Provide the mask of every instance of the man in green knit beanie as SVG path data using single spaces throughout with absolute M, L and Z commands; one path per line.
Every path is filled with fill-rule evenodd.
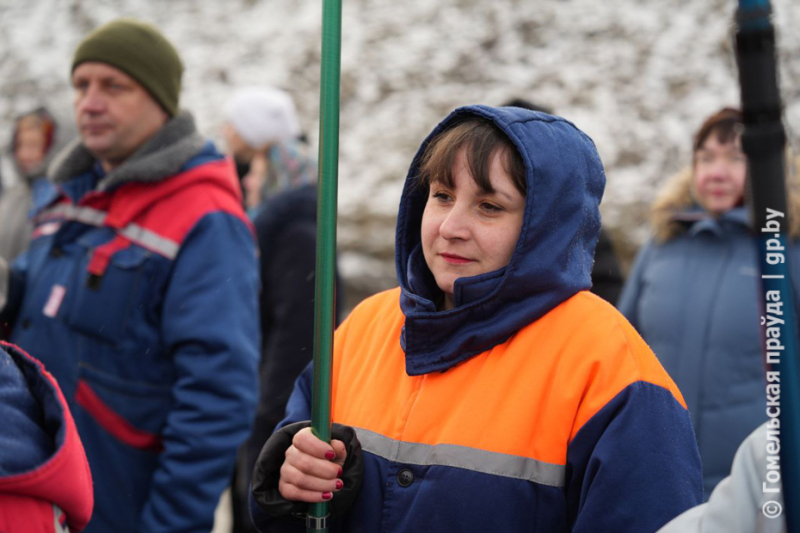
M 259 277 L 255 241 L 243 208 L 234 165 L 197 131 L 191 114 L 178 108 L 183 64 L 174 46 L 151 24 L 123 18 L 98 27 L 78 45 L 71 66 L 75 119 L 80 136 L 54 159 L 47 176 L 58 185 L 52 196 L 34 206 L 32 241 L 24 261 L 0 262 L 0 295 L 0 328 L 11 327 L 11 340 L 39 359 L 58 381 L 70 405 L 91 469 L 96 507 L 84 533 L 211 531 L 217 502 L 230 479 L 238 446 L 247 438 L 256 405 L 259 349 L 258 310 Z
M 107 171 L 122 162 L 171 118 L 177 115 L 183 65 L 175 48 L 155 27 L 140 21 L 129 19 L 120 19 L 99 27 L 85 38 L 76 50 L 72 63 L 72 83 L 76 93 L 76 120 L 86 148 L 99 159 Z

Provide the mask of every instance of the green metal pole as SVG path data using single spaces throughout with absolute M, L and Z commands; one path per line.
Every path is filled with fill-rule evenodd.
M 331 381 L 335 299 L 335 272 L 338 172 L 339 120 L 341 47 L 341 0 L 323 0 L 321 71 L 320 122 L 316 261 L 314 356 L 314 384 L 312 410 L 312 432 L 322 440 L 330 443 L 331 413 Z M 310 505 L 306 523 L 307 532 L 328 532 L 329 506 L 327 502 Z

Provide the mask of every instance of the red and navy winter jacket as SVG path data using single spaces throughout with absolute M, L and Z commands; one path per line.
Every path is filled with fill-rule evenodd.
M 598 206 L 604 185 L 602 164 L 591 140 L 565 119 L 521 109 L 474 106 L 456 110 L 432 135 L 467 115 L 480 115 L 502 130 L 518 150 L 526 166 L 527 196 L 522 230 L 510 263 L 501 270 L 455 280 L 453 310 L 439 311 L 437 287 L 421 253 L 420 224 L 428 192 L 418 185 L 418 163 L 427 139 L 411 168 L 400 205 L 396 246 L 399 287 L 363 301 L 335 332 L 332 385 L 332 421 L 355 428 L 364 456 L 363 482 L 354 506 L 343 516 L 332 520 L 332 531 L 383 533 L 427 532 L 650 533 L 702 500 L 701 466 L 689 415 L 680 392 L 636 331 L 611 305 L 588 292 L 595 244 L 600 226 Z M 299 377 L 282 424 L 310 418 L 312 368 Z M 252 514 L 263 531 L 301 531 L 302 525 L 287 518 L 269 520 L 256 504 Z
M 13 341 L 41 359 L 58 379 L 70 404 L 95 477 L 95 515 L 87 531 L 208 531 L 212 528 L 214 507 L 231 474 L 237 448 L 247 437 L 257 398 L 257 362 L 259 354 L 257 254 L 251 227 L 243 212 L 233 164 L 207 143 L 186 156 L 186 143 L 162 147 L 159 139 L 150 139 L 148 156 L 127 162 L 105 177 L 97 164 L 58 184 L 61 194 L 35 213 L 35 231 L 29 251 L 13 265 L 9 304 L 4 313 L 13 317 Z M 159 178 L 146 170 L 172 168 L 176 170 Z M 113 177 L 118 181 L 113 187 L 106 186 Z M 175 121 L 164 128 L 175 130 Z M 164 164 L 162 154 L 172 159 Z
M 54 377 L 36 360 L 15 346 L 0 341 L 0 464 L 0 531 L 11 533 L 64 533 L 81 531 L 91 518 L 93 504 L 92 479 L 85 453 L 67 403 Z

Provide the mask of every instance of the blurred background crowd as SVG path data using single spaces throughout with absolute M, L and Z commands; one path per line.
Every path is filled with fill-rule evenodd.
M 425 133 L 451 109 L 473 103 L 540 108 L 568 118 L 592 137 L 605 164 L 607 184 L 602 206 L 603 228 L 594 275 L 595 291 L 618 308 L 640 332 L 683 392 L 692 415 L 704 467 L 706 497 L 728 473 L 737 446 L 763 419 L 763 394 L 754 289 L 742 279 L 756 276 L 744 198 L 745 160 L 739 148 L 738 80 L 732 42 L 733 2 L 595 2 L 576 0 L 541 3 L 516 1 L 387 2 L 360 0 L 344 3 L 338 243 L 340 319 L 364 297 L 395 285 L 394 240 L 397 206 L 408 165 Z M 193 112 L 199 131 L 234 159 L 243 195 L 242 206 L 255 228 L 261 254 L 261 391 L 254 433 L 242 449 L 231 487 L 238 531 L 249 531 L 246 515 L 247 478 L 262 444 L 280 419 L 294 379 L 310 358 L 313 281 L 319 81 L 319 5 L 282 1 L 242 0 L 223 4 L 129 0 L 120 2 L 36 0 L 23 4 L 0 1 L 0 146 L 8 147 L 0 155 L 0 256 L 10 263 L 26 248 L 32 230 L 27 211 L 53 193 L 45 169 L 69 140 L 75 137 L 68 66 L 78 42 L 96 26 L 123 15 L 155 22 L 180 52 L 185 66 L 180 106 Z M 783 99 L 790 146 L 789 180 L 797 180 L 797 140 L 792 129 L 800 120 L 800 5 L 789 0 L 774 1 Z M 219 514 L 217 531 L 227 531 L 231 518 L 227 505 Z M 715 189 L 714 180 L 733 184 L 731 191 Z
M 654 0 L 599 3 L 589 0 L 546 2 L 449 0 L 444 2 L 357 0 L 344 3 L 343 20 L 341 138 L 338 242 L 342 276 L 348 288 L 347 309 L 365 296 L 394 285 L 393 244 L 397 203 L 407 168 L 421 138 L 448 112 L 458 106 L 477 102 L 498 105 L 518 96 L 547 107 L 570 120 L 593 138 L 605 165 L 608 181 L 601 210 L 625 272 L 647 234 L 648 209 L 654 193 L 667 177 L 683 168 L 692 148 L 686 142 L 707 115 L 725 105 L 738 105 L 737 74 L 732 42 L 734 2 L 721 1 L 664 3 Z M 224 103 L 236 88 L 267 84 L 290 92 L 297 106 L 299 124 L 315 151 L 318 131 L 320 28 L 319 6 L 282 0 L 237 0 L 223 4 L 181 1 L 128 0 L 111 3 L 95 0 L 36 0 L 32 2 L 0 2 L 0 144 L 9 145 L 14 118 L 43 104 L 69 108 L 68 67 L 70 55 L 84 34 L 101 23 L 122 15 L 156 21 L 180 51 L 186 64 L 181 105 L 193 111 L 201 133 L 223 140 Z M 800 122 L 800 6 L 790 0 L 773 2 L 778 38 L 782 92 L 789 128 Z M 6 158 L 3 182 L 14 181 Z

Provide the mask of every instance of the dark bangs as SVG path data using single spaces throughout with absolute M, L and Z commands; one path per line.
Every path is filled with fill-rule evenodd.
M 489 176 L 490 165 L 495 152 L 501 159 L 501 163 L 517 189 L 525 197 L 527 189 L 524 163 L 516 148 L 505 134 L 490 122 L 479 117 L 471 117 L 458 123 L 435 137 L 427 146 L 421 159 L 419 179 L 420 185 L 427 187 L 432 183 L 440 182 L 450 188 L 454 187 L 452 172 L 456 156 L 461 148 L 466 148 L 466 160 L 469 172 L 479 189 L 486 194 L 494 193 Z
M 695 136 L 693 147 L 693 152 L 700 150 L 707 140 L 714 134 L 720 144 L 726 144 L 735 140 L 742 132 L 742 115 L 739 110 L 732 108 L 724 108 L 719 111 L 708 118 L 702 125 Z

